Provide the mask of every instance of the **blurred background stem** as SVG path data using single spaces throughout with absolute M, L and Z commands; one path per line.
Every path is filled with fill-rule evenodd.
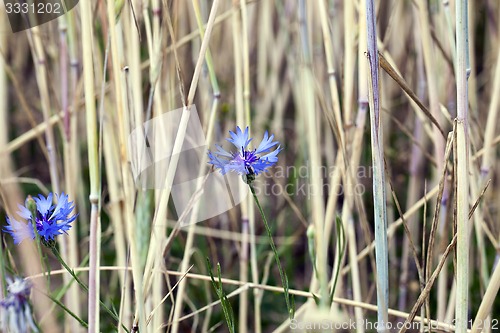
M 389 320 L 388 314 L 389 300 L 389 285 L 387 231 L 386 198 L 385 187 L 386 186 L 385 177 L 383 139 L 381 123 L 379 71 L 375 9 L 373 0 L 366 0 L 367 28 L 368 57 L 370 73 L 369 78 L 369 91 L 371 138 L 373 172 L 373 190 L 374 212 L 375 236 L 377 296 L 378 314 L 377 319 L 378 323 L 377 332 L 388 332 L 387 324 Z

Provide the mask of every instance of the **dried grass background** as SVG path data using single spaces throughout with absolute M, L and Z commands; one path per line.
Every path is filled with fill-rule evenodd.
M 249 126 L 257 142 L 266 129 L 275 135 L 284 148 L 276 167 L 258 179 L 260 194 L 296 301 L 298 321 L 329 320 L 340 323 L 352 318 L 376 322 L 374 230 L 368 84 L 365 1 L 216 0 L 212 1 L 81 1 L 71 12 L 46 24 L 16 34 L 8 33 L 8 20 L 0 20 L 0 201 L 3 214 L 13 214 L 28 195 L 66 192 L 75 203 L 79 216 L 68 236 L 58 239 L 62 254 L 84 279 L 95 278 L 94 290 L 103 302 L 116 308 L 125 327 L 140 326 L 140 332 L 227 332 L 223 316 L 208 276 L 204 258 L 221 263 L 223 282 L 237 318 L 238 332 L 286 332 L 290 329 L 278 274 L 258 211 L 250 200 L 217 217 L 180 229 L 175 227 L 177 216 L 167 190 L 137 190 L 130 169 L 126 140 L 130 131 L 147 120 L 190 103 L 196 105 L 209 145 L 220 142 L 237 126 Z M 453 322 L 455 307 L 455 253 L 452 248 L 432 286 L 429 282 L 456 230 L 455 200 L 460 190 L 455 188 L 453 133 L 457 104 L 455 73 L 455 1 L 376 1 L 378 48 L 382 57 L 380 73 L 381 120 L 386 167 L 389 262 L 389 320 L 394 323 L 404 321 L 422 292 L 428 293 L 415 321 L 428 318 L 444 324 Z M 469 328 L 478 314 L 499 321 L 498 276 L 493 273 L 500 254 L 499 197 L 497 151 L 500 135 L 497 130 L 500 88 L 500 4 L 496 0 L 469 1 L 469 176 L 468 204 L 470 209 L 469 294 Z M 43 294 L 57 291 L 71 279 L 51 257 L 51 292 L 41 276 L 42 269 L 33 244 L 14 246 L 9 236 L 2 237 L 8 265 L 16 274 L 30 277 L 35 284 L 33 299 L 36 319 L 45 332 L 84 332 L 82 328 Z M 74 284 L 61 298 L 65 305 L 94 325 L 91 331 L 114 332 L 117 324 L 90 298 Z M 318 311 L 311 293 L 332 285 L 336 271 L 340 271 L 334 302 L 327 312 Z M 339 259 L 335 218 L 340 216 L 347 241 L 345 255 Z M 321 274 L 315 278 L 307 244 L 314 246 Z M 490 311 L 478 310 L 483 302 L 492 304 Z M 429 114 L 438 122 L 445 135 L 433 124 Z M 308 239 L 307 228 L 314 231 L 313 240 Z M 212 12 L 214 22 L 206 25 Z

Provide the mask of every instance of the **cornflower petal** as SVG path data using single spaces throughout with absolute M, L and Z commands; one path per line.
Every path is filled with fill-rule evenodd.
M 230 142 L 238 149 L 243 149 L 247 147 L 249 143 L 252 139 L 250 138 L 249 140 L 249 129 L 250 128 L 246 127 L 244 134 L 238 126 L 236 129 L 236 133 L 229 131 L 231 137 L 226 140 Z
M 72 206 L 73 202 L 68 202 L 68 195 L 65 195 L 64 192 L 57 198 L 58 202 L 52 214 L 49 219 L 64 220 L 68 220 L 72 210 L 73 210 L 74 206 Z
M 10 233 L 14 240 L 14 244 L 20 244 L 23 240 L 28 239 L 34 239 L 34 231 L 32 225 L 20 222 L 12 218 L 7 217 L 7 221 L 8 225 L 4 227 L 3 231 Z
M 231 158 L 233 157 L 233 155 L 225 150 L 219 145 L 216 144 L 217 151 L 218 152 L 214 153 L 220 156 L 223 156 Z
M 56 195 L 57 201 L 57 203 L 52 213 L 49 218 L 50 219 L 54 219 L 55 216 L 56 218 L 56 219 L 61 216 L 65 213 L 60 211 L 65 208 L 66 205 L 68 205 L 67 199 L 68 198 L 64 196 L 64 193 L 60 193 L 62 194 L 59 196 Z
M 257 154 L 262 154 L 262 153 L 270 151 L 272 147 L 273 147 L 279 143 L 278 141 L 273 142 L 274 136 L 275 135 L 268 136 L 268 132 L 266 131 L 262 140 L 255 152 Z
M 223 160 L 221 159 L 209 151 L 208 154 L 209 159 L 208 163 L 219 169 L 220 169 L 222 174 L 225 174 L 225 167 L 228 162 L 229 161 Z
M 23 218 L 23 219 L 30 220 L 32 218 L 30 210 L 24 206 L 18 204 L 19 211 L 18 212 L 19 216 Z
M 274 151 L 261 157 L 261 159 L 266 160 L 270 163 L 274 164 L 275 163 L 278 161 L 277 154 L 283 149 L 278 146 L 278 148 Z
M 53 205 L 52 200 L 53 196 L 50 192 L 46 199 L 41 193 L 38 197 L 35 197 L 34 199 L 36 203 L 38 212 L 44 216 L 46 216 L 49 211 Z

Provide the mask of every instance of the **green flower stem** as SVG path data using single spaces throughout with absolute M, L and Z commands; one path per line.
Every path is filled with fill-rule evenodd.
M 52 295 L 47 295 L 47 297 L 51 299 L 53 302 L 59 306 L 66 312 L 80 323 L 83 327 L 88 328 L 88 324 L 74 313 L 61 302 L 55 297 L 50 296 Z
M 336 219 L 336 226 L 337 244 L 337 248 L 338 262 L 342 262 L 341 261 L 344 255 L 346 247 L 345 232 L 343 226 L 343 224 L 341 218 L 337 216 Z M 338 280 L 339 275 L 341 268 L 340 270 L 340 267 L 336 270 L 333 284 L 330 295 L 330 304 L 332 304 Z
M 26 206 L 31 214 L 33 223 L 32 224 L 36 241 L 36 245 L 40 260 L 42 265 L 45 269 L 43 271 L 47 278 L 47 290 L 50 290 L 50 267 L 48 263 L 47 257 L 43 253 L 41 247 L 41 238 L 38 232 L 37 226 L 35 220 L 36 215 L 37 217 L 37 208 L 35 200 L 33 199 L 31 195 L 28 195 L 26 202 Z
M 55 242 L 50 242 L 52 243 L 47 244 L 48 246 L 52 251 L 56 258 L 61 264 L 75 280 L 88 294 L 89 289 L 87 285 L 85 285 L 75 273 L 65 262 L 62 258 L 58 250 L 57 250 Z M 120 322 L 120 321 L 116 314 L 107 307 L 103 302 L 99 300 L 100 305 L 101 305 L 108 314 L 112 316 L 112 317 L 115 321 Z M 122 324 L 123 329 L 128 333 L 130 333 L 130 331 Z
M 62 287 L 56 295 L 55 297 L 57 300 L 61 300 L 64 295 L 68 290 L 72 284 L 73 284 L 74 280 L 70 280 Z M 88 264 L 89 259 L 89 255 L 88 253 L 80 264 L 80 266 L 84 266 Z M 81 270 L 80 272 L 75 273 L 78 277 L 81 273 Z
M 217 264 L 218 281 L 215 280 L 212 270 L 212 266 L 209 258 L 207 256 L 207 266 L 210 277 L 214 288 L 220 301 L 223 311 L 224 316 L 229 329 L 230 333 L 235 333 L 235 324 L 234 313 L 230 303 L 224 291 L 223 286 L 221 279 L 221 272 L 220 263 Z
M 32 220 L 34 221 L 37 215 L 37 208 L 36 203 L 33 198 L 29 195 L 26 200 L 26 206 L 30 212 L 32 217 Z M 38 232 L 36 222 L 34 222 L 33 221 L 32 225 L 34 232 L 36 241 L 37 249 L 39 256 L 42 260 L 43 257 L 40 242 L 40 236 Z
M 294 305 L 293 296 L 290 300 L 288 281 L 288 279 L 281 265 L 280 259 L 274 242 L 272 237 L 272 233 L 265 215 L 263 210 L 258 199 L 251 181 L 247 181 L 253 196 L 263 220 L 268 235 L 269 241 L 278 267 L 284 290 L 285 299 L 288 311 L 289 317 L 292 320 L 294 316 Z M 251 180 L 250 176 L 248 180 Z

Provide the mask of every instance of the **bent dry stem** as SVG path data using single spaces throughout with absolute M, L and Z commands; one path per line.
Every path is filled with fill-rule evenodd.
M 252 177 L 248 177 L 247 183 L 251 191 L 258 208 L 263 220 L 268 236 L 270 245 L 274 254 L 275 259 L 278 267 L 284 290 L 285 299 L 287 307 L 289 318 L 293 320 L 295 310 L 294 307 L 294 301 L 293 294 L 291 297 L 289 294 L 288 278 L 283 270 L 277 250 L 272 237 L 272 233 L 265 215 L 257 196 L 254 188 L 252 184 Z

